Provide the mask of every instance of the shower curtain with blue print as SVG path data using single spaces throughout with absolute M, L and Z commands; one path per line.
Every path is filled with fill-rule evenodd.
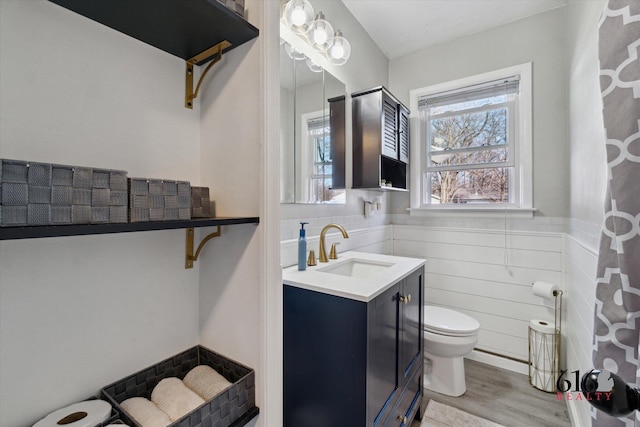
M 608 170 L 607 195 L 605 201 L 605 213 L 598 260 L 594 330 L 594 343 L 593 362 L 595 367 L 616 373 L 631 385 L 640 386 L 639 344 L 640 338 L 640 57 L 640 0 L 609 0 L 602 17 L 599 30 L 600 85 L 602 93 Z M 640 427 L 640 417 L 637 411 L 626 418 L 615 418 L 594 409 L 592 426 L 631 426 Z

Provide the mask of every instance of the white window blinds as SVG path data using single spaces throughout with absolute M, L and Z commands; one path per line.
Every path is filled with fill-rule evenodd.
M 508 78 L 494 81 L 449 91 L 425 95 L 418 99 L 419 110 L 474 101 L 482 99 L 517 93 L 519 89 L 519 75 Z

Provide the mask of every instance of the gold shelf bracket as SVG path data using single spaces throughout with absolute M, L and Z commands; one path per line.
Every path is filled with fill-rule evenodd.
M 193 110 L 193 101 L 198 95 L 202 83 L 205 76 L 215 63 L 216 63 L 221 59 L 223 50 L 231 46 L 231 43 L 225 40 L 191 58 L 186 61 L 185 82 L 185 107 Z M 193 85 L 194 75 L 194 66 L 198 63 L 213 56 L 212 60 L 202 73 L 194 91 Z
M 193 268 L 193 264 L 198 258 L 199 254 L 206 243 L 213 238 L 221 236 L 221 229 L 218 224 L 216 231 L 208 235 L 202 240 L 194 254 L 194 228 L 192 227 L 186 229 L 186 248 L 185 265 L 185 269 Z

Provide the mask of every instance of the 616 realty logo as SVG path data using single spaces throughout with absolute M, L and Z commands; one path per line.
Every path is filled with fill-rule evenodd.
M 611 373 L 606 370 L 599 371 L 599 375 L 597 375 L 597 381 L 580 382 L 580 371 L 576 370 L 569 373 L 574 374 L 573 383 L 567 369 L 562 371 L 556 383 L 557 389 L 556 400 L 576 400 L 599 401 L 610 401 L 614 384 L 614 380 Z

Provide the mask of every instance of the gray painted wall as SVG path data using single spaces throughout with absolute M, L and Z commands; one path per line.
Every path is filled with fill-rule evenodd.
M 567 217 L 569 213 L 568 143 L 567 138 L 565 88 L 566 77 L 565 62 L 565 8 L 560 8 L 486 31 L 412 53 L 390 61 L 389 81 L 390 90 L 404 102 L 408 104 L 410 90 L 428 86 L 533 61 L 533 165 L 534 207 L 538 209 L 537 216 L 558 217 Z M 404 213 L 409 204 L 408 195 L 394 195 L 392 201 L 392 213 Z

